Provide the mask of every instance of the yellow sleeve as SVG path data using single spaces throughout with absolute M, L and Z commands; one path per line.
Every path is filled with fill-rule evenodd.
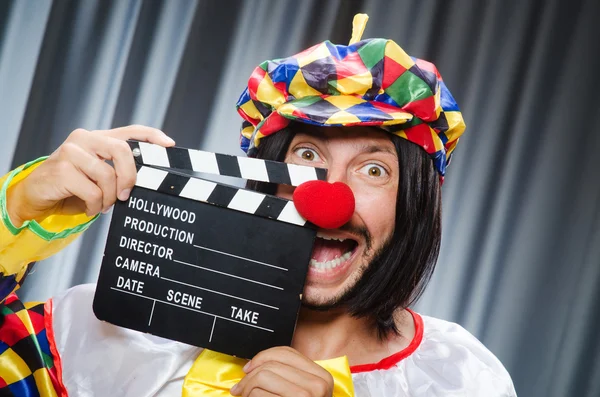
M 70 215 L 54 214 L 38 222 L 34 220 L 25 221 L 22 226 L 16 227 L 8 216 L 6 199 L 8 190 L 25 178 L 47 158 L 43 157 L 28 163 L 14 170 L 0 179 L 0 296 L 0 303 L 12 291 L 8 291 L 10 285 L 14 284 L 13 291 L 19 287 L 20 282 L 27 272 L 29 263 L 42 260 L 54 254 L 64 248 L 88 228 L 98 216 L 90 217 L 84 214 Z

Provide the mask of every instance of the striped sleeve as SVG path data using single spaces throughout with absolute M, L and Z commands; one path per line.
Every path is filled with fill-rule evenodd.
M 8 174 L 0 178 L 0 303 L 4 301 L 7 296 L 18 289 L 31 267 L 31 263 L 44 259 L 63 249 L 81 233 L 87 229 L 97 217 L 89 217 L 84 214 L 71 215 L 53 214 L 40 221 L 32 220 L 25 221 L 20 227 L 15 226 L 8 215 L 7 208 L 7 191 L 24 179 L 46 159 L 40 158 L 17 168 Z

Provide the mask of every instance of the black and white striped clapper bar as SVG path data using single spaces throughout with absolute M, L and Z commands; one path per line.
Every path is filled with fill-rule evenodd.
M 94 300 L 93 308 L 97 318 L 115 325 L 173 340 L 249 359 L 260 351 L 275 346 L 289 345 L 292 339 L 316 232 L 315 228 L 300 216 L 291 201 L 278 197 L 198 178 L 195 173 L 229 176 L 250 180 L 295 186 L 311 180 L 326 179 L 327 170 L 322 169 L 176 147 L 166 148 L 143 142 L 129 141 L 138 171 L 136 185 L 127 201 L 115 203 Z

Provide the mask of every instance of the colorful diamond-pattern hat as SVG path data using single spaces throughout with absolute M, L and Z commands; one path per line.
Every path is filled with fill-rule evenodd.
M 265 61 L 254 70 L 237 104 L 238 113 L 245 119 L 241 133 L 241 148 L 251 156 L 255 154 L 262 138 L 278 131 L 295 121 L 321 126 L 377 126 L 421 146 L 432 158 L 439 173 L 443 177 L 453 151 L 465 128 L 461 112 L 434 64 L 408 56 L 394 41 L 385 39 L 371 39 L 358 41 L 366 22 L 366 16 L 355 16 L 353 38 L 349 46 L 335 45 L 328 41 L 316 45 L 298 54 L 285 58 Z

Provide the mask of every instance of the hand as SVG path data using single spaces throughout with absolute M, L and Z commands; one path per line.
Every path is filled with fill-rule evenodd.
M 142 126 L 133 125 L 125 127 L 100 131 L 89 131 L 82 129 L 77 129 L 70 134 L 63 144 L 29 175 L 9 189 L 7 195 L 7 210 L 12 221 L 18 228 L 26 220 L 40 220 L 53 213 L 68 214 L 85 213 L 90 217 L 102 211 L 107 210 L 115 203 L 116 199 L 127 200 L 136 179 L 136 169 L 130 146 L 124 141 L 131 139 L 145 141 L 166 147 L 173 146 L 175 142 L 158 129 Z M 114 168 L 104 161 L 112 160 Z
M 275 396 L 290 397 L 331 397 L 333 392 L 333 378 L 329 372 L 292 348 L 286 347 L 276 347 L 264 351 L 255 356 L 244 368 L 247 375 L 237 384 L 230 391 L 233 396 L 254 397 L 271 397 Z

